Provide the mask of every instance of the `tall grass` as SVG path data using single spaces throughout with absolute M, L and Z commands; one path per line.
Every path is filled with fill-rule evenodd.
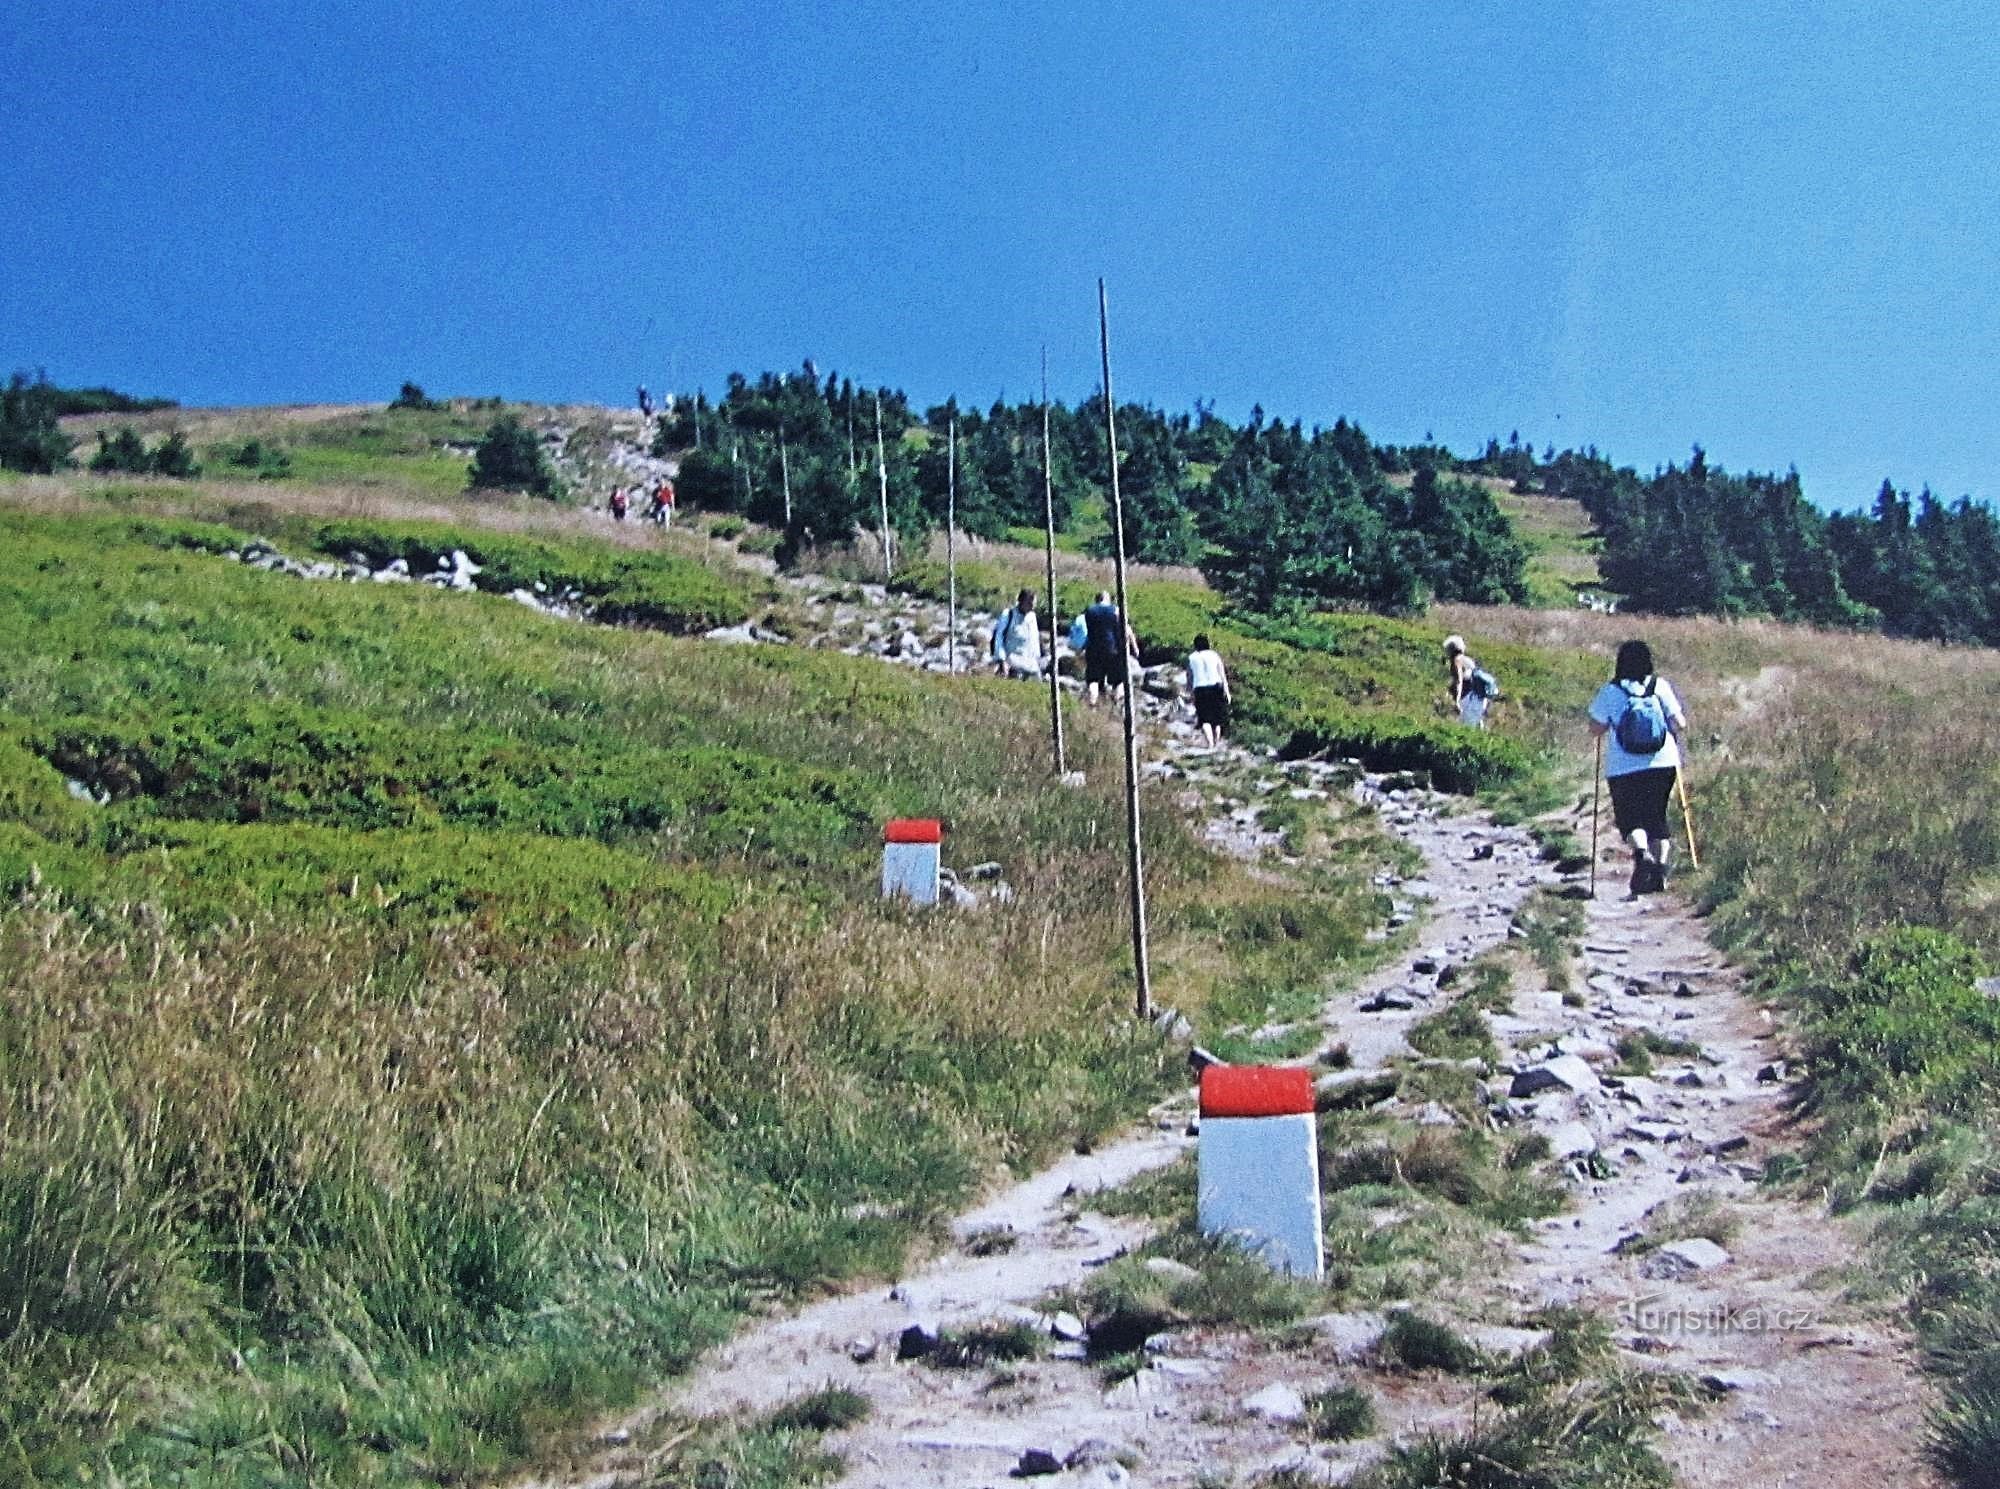
M 1085 790 L 1049 780 L 1038 701 L 991 679 L 932 679 L 829 653 L 705 646 L 673 636 L 554 622 L 497 598 L 293 580 L 222 562 L 128 518 L 11 515 L 0 548 L 0 870 L 20 893 L 0 928 L 0 1479 L 19 1483 L 396 1483 L 453 1481 L 515 1463 L 694 1356 L 749 1305 L 890 1270 L 992 1173 L 1096 1137 L 1178 1077 L 1176 1053 L 1128 1017 L 1114 738 L 1094 719 L 1071 736 Z M 1147 815 L 1161 978 L 1182 1008 L 1261 1012 L 1208 942 L 1263 927 L 1269 996 L 1360 945 L 1373 898 L 1336 887 L 1297 910 L 1292 886 L 1210 859 L 1161 792 Z M 914 914 L 873 896 L 881 817 L 944 813 L 953 861 L 1000 860 L 1018 899 L 976 915 Z M 75 800 L 54 764 L 89 775 L 111 804 Z

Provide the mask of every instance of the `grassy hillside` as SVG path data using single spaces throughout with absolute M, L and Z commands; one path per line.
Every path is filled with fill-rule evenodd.
M 932 679 L 833 654 L 706 646 L 685 633 L 743 616 L 783 619 L 785 598 L 696 531 L 659 535 L 542 502 L 462 500 L 461 409 L 395 420 L 376 409 L 149 414 L 211 446 L 274 437 L 294 456 L 292 480 L 7 479 L 0 491 L 0 987 L 5 989 L 0 1169 L 0 1479 L 29 1483 L 407 1483 L 457 1481 L 547 1450 L 570 1425 L 687 1359 L 743 1309 L 847 1275 L 886 1271 L 985 1177 L 1103 1130 L 1177 1076 L 1170 1052 L 1124 1017 L 1123 934 L 1090 886 L 1119 884 L 1115 746 L 1100 716 L 1079 716 L 1072 744 L 1093 785 L 1056 791 L 1041 770 L 1040 701 L 987 679 Z M 1357 751 L 1538 804 L 1589 781 L 1580 710 L 1620 639 L 1645 634 L 1690 705 L 1702 900 L 1795 1023 L 1815 1137 L 1800 1184 L 1881 1218 L 1883 1286 L 1907 1295 L 1944 1392 L 1936 1449 L 1959 1483 L 1982 1484 L 2000 1440 L 2000 1255 L 1994 1248 L 2000 1030 L 1976 982 L 2000 951 L 1994 656 L 1752 623 L 1635 621 L 1575 611 L 1567 586 L 1590 580 L 1590 546 L 1571 507 L 1510 506 L 1535 551 L 1542 611 L 1440 607 L 1421 619 L 1240 616 L 1187 573 L 1140 573 L 1133 616 L 1151 657 L 1170 658 L 1206 628 L 1231 662 L 1250 736 L 1294 750 Z M 1381 845 L 1348 824 L 1337 860 L 1304 879 L 1210 861 L 1162 792 L 1151 809 L 1158 987 L 1209 1026 L 1253 1028 L 1363 948 Z M 619 627 L 557 622 L 496 595 L 297 580 L 221 560 L 254 532 L 303 557 L 474 552 L 494 588 L 537 583 L 586 591 Z M 1000 860 L 1020 902 L 981 916 L 908 917 L 873 900 L 878 821 L 910 810 L 950 815 L 954 861 Z M 1438 640 L 1457 630 L 1507 687 L 1492 736 L 1469 737 L 1444 720 Z M 1041 573 L 1038 553 L 994 545 L 960 568 L 961 603 L 993 606 Z M 1065 615 L 1102 583 L 1100 565 L 1063 555 Z M 588 459 L 606 437 L 603 412 L 564 414 Z M 900 582 L 941 595 L 942 571 L 918 565 Z
M 741 1308 L 856 1273 L 885 1273 L 993 1172 L 1093 1137 L 1175 1078 L 1176 1053 L 1126 1011 L 1114 744 L 1099 721 L 1080 721 L 1071 746 L 1093 787 L 1056 789 L 1044 769 L 1040 700 L 989 679 L 939 680 L 832 653 L 714 646 L 674 634 L 771 603 L 755 578 L 690 562 L 699 539 L 637 549 L 543 529 L 527 540 L 507 509 L 462 509 L 455 530 L 313 513 L 310 485 L 249 504 L 218 482 L 105 484 L 80 478 L 12 485 L 0 529 L 0 876 L 13 906 L 0 914 L 1 1055 L 9 1076 L 0 1113 L 0 1465 L 10 1483 L 403 1483 L 455 1481 L 542 1451 L 581 1415 L 624 1400 L 715 1338 Z M 1161 989 L 1182 1006 L 1248 1021 L 1354 957 L 1379 914 L 1365 841 L 1349 874 L 1296 884 L 1211 861 L 1162 797 L 1149 815 Z M 299 552 L 472 546 L 498 581 L 598 588 L 622 625 L 561 622 L 494 595 L 289 578 L 221 558 L 251 538 L 229 522 L 126 514 L 140 504 L 254 525 Z M 881 820 L 940 811 L 951 819 L 951 861 L 999 860 L 1020 899 L 978 915 L 909 915 L 874 898 Z

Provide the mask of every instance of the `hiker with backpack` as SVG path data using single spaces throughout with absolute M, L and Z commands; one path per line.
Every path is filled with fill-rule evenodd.
M 1019 592 L 1016 602 L 996 618 L 991 637 L 991 655 L 998 675 L 1034 678 L 1041 677 L 1043 666 L 1043 650 L 1034 592 L 1024 588 Z
M 1136 663 L 1139 650 L 1137 636 L 1115 605 L 1109 592 L 1100 590 L 1092 603 L 1081 613 L 1085 631 L 1084 658 L 1085 702 L 1095 704 L 1101 686 L 1107 699 L 1115 701 L 1121 697 Z
M 1469 727 L 1483 729 L 1487 712 L 1493 698 L 1498 696 L 1499 686 L 1492 674 L 1479 666 L 1467 651 L 1462 637 L 1455 634 L 1444 639 L 1443 648 L 1451 699 L 1461 723 Z
M 1672 852 L 1668 816 L 1670 796 L 1683 762 L 1679 743 L 1687 721 L 1672 684 L 1656 675 L 1650 647 L 1644 641 L 1628 640 L 1617 649 L 1613 678 L 1598 691 L 1587 710 L 1593 736 L 1605 742 L 1604 774 L 1612 798 L 1615 828 L 1632 845 L 1634 860 L 1630 889 L 1634 897 L 1663 890 Z

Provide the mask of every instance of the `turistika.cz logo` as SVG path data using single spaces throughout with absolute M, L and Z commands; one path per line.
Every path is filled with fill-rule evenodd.
M 1815 1308 L 1726 1303 L 1693 1304 L 1670 1301 L 1664 1293 L 1621 1300 L 1616 1313 L 1622 1326 L 1651 1334 L 1707 1334 L 1789 1332 L 1801 1331 L 1815 1326 L 1819 1318 Z

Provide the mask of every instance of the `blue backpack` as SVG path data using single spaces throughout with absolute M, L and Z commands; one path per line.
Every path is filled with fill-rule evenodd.
M 1653 755 L 1663 747 L 1669 735 L 1669 725 L 1663 703 L 1656 693 L 1657 679 L 1648 677 L 1642 692 L 1633 693 L 1627 683 L 1619 684 L 1627 694 L 1626 706 L 1615 721 L 1614 734 L 1617 742 L 1624 751 L 1633 755 Z

